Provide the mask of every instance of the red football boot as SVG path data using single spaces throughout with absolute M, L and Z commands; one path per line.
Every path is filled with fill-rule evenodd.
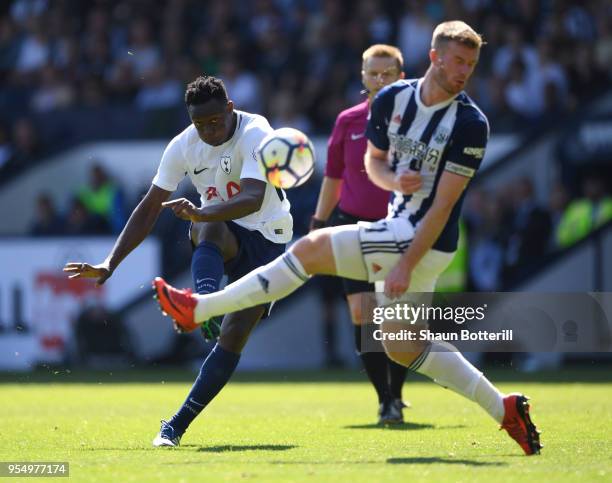
M 184 332 L 189 332 L 199 327 L 194 320 L 194 311 L 197 304 L 197 300 L 190 289 L 177 289 L 168 284 L 165 280 L 160 277 L 156 277 L 152 284 L 156 299 L 163 313 L 171 317 L 176 323 L 179 329 Z
M 503 399 L 505 412 L 503 421 L 500 429 L 505 429 L 508 433 L 521 447 L 526 455 L 539 454 L 542 447 L 540 443 L 540 433 L 531 420 L 529 413 L 530 406 L 527 402 L 529 398 L 521 394 L 514 393 L 508 395 Z

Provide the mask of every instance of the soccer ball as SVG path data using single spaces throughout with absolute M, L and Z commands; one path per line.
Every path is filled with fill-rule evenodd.
M 312 144 L 306 135 L 297 129 L 286 127 L 275 130 L 267 135 L 260 144 L 257 150 L 260 170 L 269 182 L 276 187 L 286 189 L 297 187 L 306 182 L 314 172 L 315 154 Z

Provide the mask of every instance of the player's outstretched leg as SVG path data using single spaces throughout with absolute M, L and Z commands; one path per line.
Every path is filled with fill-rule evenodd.
M 179 290 L 173 287 L 160 278 L 156 278 L 153 283 L 154 292 L 162 311 L 174 319 L 181 328 L 186 331 L 194 330 L 202 322 L 214 316 L 232 312 L 267 303 L 285 297 L 303 285 L 311 275 L 318 274 L 335 275 L 336 267 L 331 242 L 330 231 L 338 228 L 329 228 L 315 231 L 298 241 L 290 250 L 271 262 L 257 269 L 218 292 L 205 295 L 194 295 L 190 289 Z M 359 274 L 367 279 L 365 268 Z
M 404 365 L 413 371 L 425 375 L 441 386 L 452 390 L 477 403 L 492 417 L 496 420 L 521 447 L 527 455 L 539 453 L 541 448 L 539 433 L 530 418 L 528 398 L 521 394 L 512 394 L 504 395 L 475 367 L 453 346 L 445 342 L 439 342 L 427 343 L 420 351 L 406 352 L 406 344 L 401 345 L 385 342 L 385 349 L 391 358 Z M 385 331 L 397 330 L 397 327 L 391 329 L 387 327 Z

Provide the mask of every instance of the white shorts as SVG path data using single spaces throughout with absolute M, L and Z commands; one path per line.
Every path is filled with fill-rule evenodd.
M 360 222 L 356 225 L 348 225 L 334 228 L 331 238 L 338 276 L 366 280 L 371 283 L 382 282 L 390 271 L 396 264 L 413 239 L 415 230 L 411 223 L 405 218 L 382 219 L 376 222 Z M 430 249 L 412 271 L 409 292 L 433 292 L 439 275 L 447 268 L 454 256 L 454 252 L 444 252 Z

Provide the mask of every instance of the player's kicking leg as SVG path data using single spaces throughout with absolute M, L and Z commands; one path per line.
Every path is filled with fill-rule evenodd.
M 154 288 L 161 308 L 186 330 L 193 330 L 201 322 L 221 313 L 228 313 L 251 306 L 262 304 L 285 297 L 305 283 L 310 275 L 321 274 L 337 275 L 360 280 L 373 279 L 368 273 L 372 258 L 368 262 L 362 252 L 373 252 L 362 247 L 369 242 L 363 238 L 367 235 L 354 224 L 315 231 L 297 242 L 290 251 L 218 292 L 204 296 L 195 296 L 188 290 L 177 290 L 158 278 L 154 282 Z M 453 348 L 436 342 L 413 351 L 409 358 L 396 356 L 401 352 L 387 349 L 391 358 L 415 371 L 425 375 L 444 387 L 450 388 L 481 405 L 521 447 L 526 454 L 538 453 L 541 446 L 537 430 L 531 421 L 526 397 L 518 394 L 503 395 L 472 365 Z M 387 248 L 377 260 L 375 271 L 384 276 L 397 261 L 400 254 L 390 255 Z M 382 236 L 382 229 L 394 220 L 390 220 L 370 232 L 376 236 Z M 394 246 L 406 246 L 406 240 L 395 240 Z M 390 229 L 387 238 L 394 235 Z M 377 245 L 382 242 L 370 242 Z

